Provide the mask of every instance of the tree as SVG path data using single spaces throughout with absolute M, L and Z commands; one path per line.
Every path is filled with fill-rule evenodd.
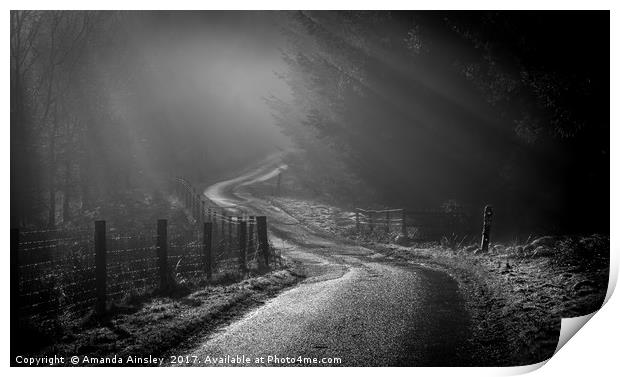
M 10 41 L 11 69 L 11 85 L 10 89 L 11 101 L 11 119 L 10 126 L 12 138 L 11 157 L 11 218 L 12 226 L 23 225 L 27 220 L 27 216 L 32 216 L 32 191 L 22 189 L 32 187 L 34 171 L 28 157 L 31 151 L 30 146 L 28 142 L 31 136 L 29 112 L 32 102 L 32 92 L 27 89 L 32 83 L 32 66 L 35 61 L 33 47 L 39 33 L 40 25 L 39 14 L 32 11 L 11 11 L 10 15 L 11 37 Z M 18 213 L 24 214 L 20 217 L 14 215 Z
M 584 18 L 567 13 L 477 12 L 289 12 L 285 30 L 291 41 L 285 56 L 289 70 L 284 77 L 291 87 L 295 98 L 293 105 L 306 126 L 312 128 L 328 143 L 337 147 L 350 169 L 382 195 L 381 202 L 412 206 L 437 206 L 449 199 L 476 206 L 489 202 L 497 203 L 498 213 L 532 223 L 532 219 L 545 224 L 570 223 L 577 215 L 565 216 L 568 207 L 567 200 L 583 190 L 593 193 L 604 190 L 608 164 L 607 130 L 608 120 L 608 71 L 597 66 L 608 60 L 606 27 L 599 14 L 591 13 Z M 575 178 L 570 166 L 580 166 L 602 184 L 594 186 L 561 184 Z M 576 45 L 585 50 L 576 54 Z

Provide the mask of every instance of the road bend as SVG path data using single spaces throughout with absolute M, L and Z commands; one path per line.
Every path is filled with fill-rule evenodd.
M 343 242 L 304 225 L 302 220 L 289 214 L 266 199 L 253 196 L 245 189 L 255 183 L 271 179 L 286 168 L 277 156 L 271 156 L 258 167 L 235 178 L 214 184 L 206 189 L 205 194 L 215 203 L 233 210 L 265 214 L 268 218 L 270 239 L 286 258 L 301 262 L 308 277 L 303 283 L 283 292 L 234 322 L 205 337 L 198 346 L 185 354 L 197 357 L 203 366 L 227 366 L 234 365 L 261 366 L 447 366 L 468 365 L 468 357 L 465 350 L 469 321 L 457 283 L 446 273 L 415 264 L 389 260 L 367 248 Z M 251 359 L 250 364 L 237 364 L 238 357 Z M 204 360 L 217 361 L 222 359 L 236 362 L 204 363 Z

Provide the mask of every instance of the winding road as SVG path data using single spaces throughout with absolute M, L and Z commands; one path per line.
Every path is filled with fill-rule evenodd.
M 199 346 L 187 353 L 203 360 L 209 358 L 213 360 L 223 357 L 228 362 L 202 365 L 237 365 L 237 356 L 253 360 L 248 366 L 270 365 L 311 366 L 443 366 L 468 365 L 468 360 L 465 349 L 469 321 L 456 282 L 447 274 L 417 265 L 389 260 L 367 248 L 345 243 L 308 227 L 267 200 L 251 196 L 244 187 L 273 177 L 286 168 L 277 155 L 267 159 L 259 167 L 236 178 L 215 184 L 204 190 L 209 199 L 220 205 L 268 215 L 270 239 L 282 250 L 285 257 L 302 263 L 308 278 L 301 284 L 285 291 L 233 323 L 206 337 Z M 263 362 L 258 364 L 253 361 L 262 358 Z

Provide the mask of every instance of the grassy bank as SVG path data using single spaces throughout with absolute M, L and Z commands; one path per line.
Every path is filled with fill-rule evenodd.
M 492 244 L 488 253 L 481 253 L 476 244 L 453 242 L 410 242 L 397 232 L 387 233 L 381 230 L 371 234 L 355 232 L 353 223 L 341 220 L 349 214 L 337 207 L 290 198 L 274 198 L 272 202 L 290 213 L 294 213 L 307 225 L 340 238 L 371 248 L 393 259 L 423 264 L 447 272 L 457 281 L 472 319 L 471 336 L 468 340 L 470 351 L 476 359 L 475 365 L 524 365 L 539 362 L 552 356 L 558 341 L 561 318 L 580 316 L 598 310 L 602 304 L 606 293 L 609 270 L 609 235 L 595 235 L 545 236 L 521 243 L 515 242 L 509 245 Z
M 62 333 L 58 333 L 54 342 L 45 348 L 29 354 L 29 356 L 40 356 L 53 355 L 69 357 L 73 356 L 98 358 L 116 356 L 123 358 L 133 355 L 163 357 L 176 348 L 196 341 L 215 329 L 239 317 L 251 309 L 262 304 L 282 290 L 295 284 L 304 279 L 297 266 L 289 264 L 280 269 L 256 276 L 245 277 L 238 275 L 215 276 L 210 284 L 192 291 L 181 287 L 174 291 L 146 298 L 131 300 L 122 305 L 112 307 L 107 318 L 97 319 L 93 316 L 87 316 L 65 328 Z

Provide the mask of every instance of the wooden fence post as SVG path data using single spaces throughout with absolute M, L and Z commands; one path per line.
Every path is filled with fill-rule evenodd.
M 391 223 L 390 216 L 390 211 L 388 210 L 385 211 L 386 221 L 385 232 L 388 233 L 389 233 L 390 229 L 390 221 Z
M 157 245 L 158 263 L 160 279 L 160 287 L 163 291 L 169 287 L 168 267 L 167 258 L 167 248 L 168 244 L 167 239 L 167 219 L 159 219 L 157 222 Z
M 407 234 L 406 215 L 406 210 L 404 209 L 402 209 L 401 216 L 402 216 L 401 225 L 401 231 L 402 235 L 406 236 Z
M 267 227 L 266 216 L 256 216 L 257 225 L 257 229 L 258 245 L 261 255 L 262 254 L 265 264 L 265 266 L 269 267 L 269 247 L 267 235 Z
M 238 231 L 239 253 L 239 257 L 240 269 L 242 273 L 247 273 L 247 268 L 246 259 L 247 261 L 246 252 L 246 246 L 247 242 L 246 233 L 247 227 L 246 229 L 247 223 L 244 221 L 238 221 Z
M 356 210 L 355 214 L 356 230 L 359 234 L 360 228 L 359 213 L 360 212 Z
M 483 252 L 488 252 L 488 250 L 490 239 L 490 233 L 493 211 L 492 206 L 488 205 L 484 207 L 484 212 L 483 227 L 481 245 L 480 247 Z
M 213 265 L 212 256 L 212 222 L 205 222 L 203 226 L 203 252 L 205 271 L 209 280 L 211 279 L 212 275 L 212 269 Z
M 96 294 L 97 298 L 96 305 L 96 311 L 97 315 L 102 316 L 105 314 L 106 310 L 107 267 L 106 256 L 106 221 L 100 220 L 95 222 L 95 237 L 94 241 L 95 247 L 95 264 Z

